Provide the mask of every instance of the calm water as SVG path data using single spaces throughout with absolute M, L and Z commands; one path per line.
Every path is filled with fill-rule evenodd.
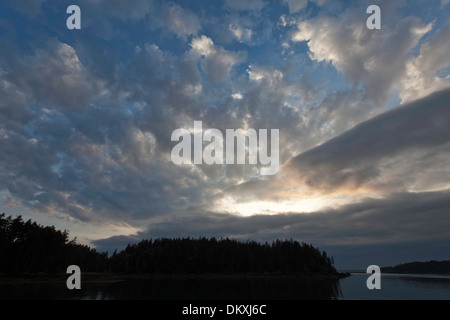
M 82 283 L 82 290 L 67 290 L 64 282 L 59 283 L 0 285 L 0 299 L 156 299 L 160 300 L 189 299 L 218 299 L 222 300 L 257 299 L 337 299 L 362 300 L 381 299 L 387 300 L 398 299 L 417 299 L 450 300 L 450 276 L 412 275 L 382 275 L 381 282 L 381 290 L 367 290 L 366 281 L 369 275 L 363 274 L 353 274 L 346 278 L 334 281 L 317 279 L 300 279 L 292 277 L 276 278 L 251 277 L 253 278 L 154 278 L 105 283 Z
M 424 275 L 386 274 L 382 274 L 381 279 L 381 290 L 368 290 L 366 286 L 366 281 L 369 275 L 365 274 L 352 274 L 351 276 L 340 280 L 339 283 L 341 295 L 338 299 L 361 300 L 414 300 L 450 300 L 450 276 Z

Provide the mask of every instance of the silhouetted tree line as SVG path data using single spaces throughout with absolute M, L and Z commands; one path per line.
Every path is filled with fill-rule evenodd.
M 100 253 L 88 246 L 77 244 L 75 239 L 69 240 L 67 231 L 57 230 L 53 227 L 41 226 L 30 220 L 24 222 L 21 216 L 14 219 L 3 214 L 0 217 L 0 273 L 17 274 L 42 272 L 47 273 L 65 272 L 68 265 L 74 264 L 79 266 L 83 272 L 157 273 L 230 273 L 271 272 L 292 273 L 299 272 L 336 273 L 333 258 L 311 245 L 291 240 L 260 244 L 254 241 L 241 242 L 229 239 L 202 238 L 196 239 L 187 238 L 143 240 L 136 244 L 129 245 L 121 252 L 114 252 L 110 257 L 105 253 Z
M 276 240 L 271 244 L 266 243 L 262 244 L 252 241 L 243 242 L 227 239 L 204 238 L 196 239 L 185 238 L 181 239 L 165 239 L 143 240 L 137 244 L 127 246 L 122 252 L 113 254 L 110 259 L 111 272 L 141 273 L 228 273 L 267 272 L 280 272 L 284 273 L 305 272 L 336 273 L 334 266 L 333 258 L 328 257 L 326 252 L 321 252 L 311 245 L 291 240 L 287 241 Z
M 14 219 L 10 216 L 6 218 L 4 213 L 0 215 L 0 273 L 12 274 L 43 273 L 57 273 L 66 272 L 67 267 L 72 264 L 76 264 L 83 270 L 89 272 L 96 272 L 105 271 L 108 267 L 108 258 L 107 253 L 98 253 L 96 250 L 85 245 L 77 244 L 75 239 L 69 241 L 68 231 L 63 231 L 57 230 L 52 226 L 42 226 L 30 220 L 25 222 L 20 215 Z
M 411 262 L 398 265 L 394 266 L 385 267 L 381 268 L 382 272 L 391 273 L 406 273 L 429 274 L 450 274 L 450 261 L 438 261 L 416 262 Z

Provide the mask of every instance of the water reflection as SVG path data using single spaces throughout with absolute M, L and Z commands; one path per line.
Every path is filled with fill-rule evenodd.
M 353 274 L 349 277 L 340 280 L 341 294 L 341 299 L 358 300 L 450 300 L 450 277 L 446 276 L 430 275 L 382 274 L 381 279 L 381 290 L 368 290 L 366 286 L 367 274 L 362 273 L 358 274 Z
M 258 300 L 327 299 L 334 299 L 340 295 L 339 280 L 291 277 L 195 277 L 155 277 L 143 279 L 130 279 L 116 282 L 88 283 L 83 283 L 81 290 L 71 290 L 66 289 L 65 283 L 29 284 L 0 286 L 0 299 L 87 299 L 91 300 L 126 299 L 177 300 L 197 299 L 208 300 L 251 299 Z
M 398 275 L 399 279 L 402 281 L 419 284 L 419 285 L 424 286 L 439 287 L 446 288 L 450 288 L 450 276 L 427 275 L 424 276 L 422 275 Z
M 399 299 L 407 300 L 414 299 L 450 299 L 450 277 L 415 275 L 401 275 L 383 274 L 381 281 L 381 290 L 368 290 L 366 286 L 367 274 L 353 274 L 349 277 L 336 280 L 318 278 L 278 277 L 152 277 L 128 279 L 122 281 L 82 282 L 82 290 L 68 290 L 64 281 L 45 283 L 0 285 L 0 299 L 56 299 L 121 300 L 125 299 L 140 300 L 146 299 L 151 300 L 271 300 L 298 300 L 361 299 L 365 300 L 378 299 L 386 300 Z

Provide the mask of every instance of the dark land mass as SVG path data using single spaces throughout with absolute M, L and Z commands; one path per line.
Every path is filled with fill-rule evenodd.
M 435 261 L 431 261 L 423 262 L 412 262 L 401 264 L 394 266 L 384 267 L 380 270 L 385 273 L 391 273 L 414 274 L 440 274 L 445 275 L 450 274 L 450 260 L 442 261 Z
M 204 277 L 208 278 L 219 277 L 224 278 L 293 277 L 297 278 L 320 277 L 332 279 L 348 275 L 336 271 L 333 257 L 311 245 L 291 240 L 277 240 L 270 243 L 260 243 L 253 241 L 242 242 L 230 239 L 201 238 L 155 239 L 143 240 L 136 244 L 130 244 L 120 252 L 115 251 L 110 257 L 106 252 L 97 252 L 93 247 L 77 244 L 76 239 L 70 240 L 68 231 L 57 230 L 53 227 L 43 226 L 29 220 L 25 222 L 21 216 L 14 218 L 0 214 L 0 284 L 11 282 L 61 281 L 67 279 L 66 269 L 70 265 L 76 265 L 80 267 L 84 281 L 101 282 L 115 282 L 133 279 L 170 277 L 175 278 Z

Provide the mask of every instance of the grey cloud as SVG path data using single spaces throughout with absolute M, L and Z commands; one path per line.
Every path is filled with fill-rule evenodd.
M 238 54 L 230 53 L 225 50 L 218 50 L 213 57 L 207 58 L 202 64 L 204 70 L 208 76 L 208 79 L 213 82 L 222 82 L 229 79 L 229 75 L 233 66 L 244 60 L 244 56 L 242 54 Z
M 221 45 L 235 44 L 237 42 L 249 47 L 261 45 L 277 45 L 277 39 L 275 36 L 276 22 L 269 12 L 261 12 L 256 19 L 252 11 L 248 12 L 238 11 L 233 10 L 229 12 L 224 12 L 220 18 L 213 16 L 203 17 L 204 29 L 210 37 L 216 42 Z
M 305 8 L 306 8 L 308 4 L 308 0 L 283 0 L 283 3 L 287 4 L 289 9 L 289 11 L 291 14 L 300 11 Z
M 378 108 L 384 107 L 395 85 L 406 73 L 405 61 L 409 56 L 410 52 L 418 43 L 421 38 L 431 29 L 431 25 L 424 25 L 418 18 L 410 17 L 399 20 L 391 12 L 396 8 L 391 6 L 383 7 L 384 27 L 380 32 L 374 32 L 364 27 L 366 18 L 365 9 L 353 9 L 343 12 L 340 17 L 324 16 L 319 16 L 309 20 L 299 21 L 298 26 L 298 31 L 292 35 L 292 41 L 307 41 L 312 60 L 331 62 L 337 69 L 341 71 L 354 83 L 356 88 L 361 83 L 364 87 L 367 99 L 375 103 Z
M 234 52 L 228 51 L 221 47 L 214 44 L 212 40 L 208 37 L 203 35 L 201 37 L 192 39 L 190 52 L 193 57 L 198 57 L 201 61 L 202 68 L 208 77 L 208 80 L 214 83 L 222 82 L 229 79 L 232 68 L 245 60 L 246 56 L 244 52 Z
M 191 36 L 195 36 L 202 28 L 202 18 L 196 13 L 187 8 L 171 2 L 161 1 L 153 1 L 151 7 L 147 24 L 150 29 L 159 29 L 165 35 L 175 35 L 182 40 L 185 41 Z
M 50 213 L 62 212 L 82 221 L 99 221 L 103 218 L 130 219 L 167 213 L 178 207 L 184 207 L 191 201 L 200 203 L 204 188 L 203 177 L 168 163 L 168 155 L 159 148 L 170 143 L 170 132 L 176 128 L 176 122 L 171 117 L 178 106 L 188 106 L 177 89 L 184 85 L 182 76 L 177 83 L 168 84 L 177 77 L 165 69 L 175 65 L 176 60 L 164 56 L 157 48 L 150 46 L 131 60 L 129 71 L 140 75 L 131 87 L 126 73 L 121 73 L 109 80 L 108 87 L 122 93 L 109 96 L 100 91 L 103 87 L 96 84 L 102 82 L 88 74 L 73 48 L 63 44 L 54 43 L 47 48 L 38 50 L 35 55 L 15 60 L 14 66 L 24 66 L 28 60 L 34 63 L 32 68 L 6 68 L 2 73 L 5 94 L 2 106 L 2 120 L 5 126 L 0 133 L 4 152 L 0 160 L 2 165 L 0 177 L 2 184 L 23 206 Z M 167 94 L 150 105 L 153 95 L 160 88 Z M 127 94 L 129 100 L 122 100 L 122 94 Z M 184 67 L 189 73 L 189 63 L 184 63 Z M 108 75 L 99 71 L 99 76 Z M 193 82 L 197 81 L 189 74 Z M 34 103 L 35 108 L 28 108 Z
M 318 139 L 322 141 L 326 141 L 343 133 L 353 127 L 357 124 L 370 118 L 377 113 L 377 109 L 374 104 L 369 101 L 365 101 L 364 97 L 364 93 L 359 90 L 352 89 L 350 90 L 333 92 L 326 95 L 318 105 L 307 110 L 308 114 L 310 129 L 316 133 Z
M 34 116 L 32 112 L 29 108 L 30 99 L 13 83 L 8 80 L 5 72 L 0 72 L 0 81 L 3 83 L 0 87 L 0 94 L 2 98 L 0 102 L 0 111 L 1 109 L 0 117 L 3 129 L 9 129 L 22 130 L 22 125 L 32 120 Z
M 154 0 L 130 0 L 126 1 L 118 0 L 103 0 L 97 1 L 83 0 L 82 7 L 87 8 L 85 17 L 83 21 L 86 26 L 89 26 L 96 35 L 102 38 L 111 38 L 111 35 L 117 35 L 126 36 L 114 28 L 112 21 L 117 18 L 125 22 L 139 23 L 144 20 L 146 28 L 163 30 L 162 32 L 175 34 L 181 39 L 186 40 L 188 36 L 195 35 L 202 27 L 201 19 L 195 13 L 188 9 L 184 8 L 177 4 L 170 2 Z
M 261 0 L 249 0 L 245 1 L 235 0 L 226 0 L 225 3 L 226 7 L 228 7 L 237 10 L 248 10 L 256 12 L 260 12 L 267 4 L 265 1 Z
M 66 44 L 53 41 L 49 43 L 47 48 L 37 49 L 34 56 L 29 56 L 21 61 L 14 61 L 12 65 L 8 66 L 6 73 L 8 80 L 20 90 L 28 94 L 31 103 L 49 103 L 55 106 L 60 107 L 80 109 L 86 107 L 88 101 L 98 95 L 102 88 L 102 83 L 90 75 L 80 62 L 74 49 L 70 46 Z
M 423 149 L 439 147 L 450 142 L 450 134 L 448 130 L 450 118 L 448 104 L 450 97 L 450 90 L 445 90 L 429 96 L 425 98 L 397 108 L 358 125 L 354 128 L 318 147 L 304 153 L 290 160 L 286 166 L 286 170 L 292 170 L 305 177 L 306 182 L 312 186 L 322 188 L 333 188 L 351 182 L 357 184 L 365 183 L 380 174 L 377 167 L 377 162 L 386 157 L 392 157 L 401 153 L 416 149 Z
M 421 191 L 447 188 L 449 178 L 448 173 L 449 165 L 447 159 L 450 154 L 449 113 L 448 102 L 450 98 L 450 90 L 445 90 L 399 107 L 359 124 L 352 129 L 318 146 L 289 159 L 276 176 L 266 180 L 256 180 L 244 182 L 230 187 L 216 197 L 231 196 L 237 201 L 258 200 L 267 200 L 278 201 L 279 197 L 291 199 L 308 196 L 317 192 L 327 194 L 338 192 L 354 192 L 360 188 L 379 192 L 383 194 L 409 190 Z
M 358 203 L 345 206 L 336 210 L 327 210 L 309 214 L 289 213 L 274 216 L 260 215 L 248 217 L 243 217 L 204 211 L 204 209 L 194 209 L 170 220 L 151 223 L 147 230 L 129 237 L 115 237 L 94 241 L 95 245 L 100 248 L 116 246 L 122 248 L 127 244 L 146 238 L 171 237 L 230 237 L 244 240 L 271 241 L 275 239 L 292 239 L 313 243 L 323 248 L 335 248 L 341 257 L 350 256 L 356 252 L 360 252 L 364 259 L 369 259 L 371 255 L 370 247 L 387 247 L 396 243 L 403 243 L 404 247 L 411 247 L 418 243 L 428 243 L 435 247 L 450 239 L 450 226 L 448 220 L 449 190 L 441 192 L 421 193 L 396 193 L 385 199 L 366 199 Z M 368 251 L 364 253 L 357 250 L 345 253 L 341 250 L 346 246 L 358 246 Z
M 165 9 L 164 16 L 164 20 L 169 29 L 173 32 L 178 36 L 183 38 L 190 35 L 196 35 L 201 28 L 201 24 L 199 19 L 194 13 L 187 9 L 184 9 L 178 5 L 172 5 Z

